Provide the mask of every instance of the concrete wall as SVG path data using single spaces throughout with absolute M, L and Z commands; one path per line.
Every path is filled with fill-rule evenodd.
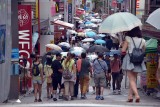
M 11 37 L 12 39 L 11 30 L 11 0 L 0 0 L 1 9 L 0 12 L 0 25 L 5 25 L 6 27 L 6 33 L 5 38 L 6 36 L 5 43 L 5 61 L 4 63 L 0 63 L 0 102 L 3 102 L 8 99 L 8 97 L 10 86 L 10 79 L 11 63 L 11 50 L 12 42 Z

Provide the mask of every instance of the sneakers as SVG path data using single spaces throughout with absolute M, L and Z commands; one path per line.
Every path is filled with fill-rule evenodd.
M 101 95 L 99 99 L 101 100 L 104 100 L 104 97 L 102 96 Z
M 100 98 L 100 96 L 96 96 L 95 100 L 99 100 Z
M 121 94 L 121 90 L 118 90 L 118 94 Z
M 38 102 L 42 102 L 42 100 L 40 99 L 38 99 Z
M 82 94 L 81 99 L 86 99 L 87 98 L 84 94 L 83 96 Z
M 57 98 L 53 98 L 53 101 L 57 101 Z
M 34 102 L 37 102 L 39 100 L 35 99 Z
M 59 99 L 63 99 L 63 96 L 59 96 Z
M 116 90 L 113 90 L 113 94 L 116 94 Z

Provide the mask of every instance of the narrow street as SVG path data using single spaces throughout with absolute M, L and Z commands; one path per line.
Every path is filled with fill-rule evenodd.
M 134 103 L 136 102 L 131 103 L 127 103 L 126 100 L 127 100 L 128 90 L 124 88 L 124 80 L 126 79 L 123 79 L 122 86 L 122 91 L 121 95 L 113 95 L 111 89 L 105 89 L 104 98 L 106 99 L 102 100 L 95 100 L 95 96 L 96 95 L 92 94 L 92 87 L 90 87 L 90 91 L 87 95 L 87 99 L 84 100 L 80 99 L 80 94 L 77 99 L 70 101 L 59 100 L 59 98 L 56 102 L 51 99 L 49 99 L 45 96 L 47 96 L 46 91 L 46 87 L 45 83 L 43 84 L 42 95 L 42 103 L 34 103 L 34 95 L 32 94 L 27 94 L 24 96 L 20 96 L 21 103 L 18 103 L 13 100 L 9 101 L 6 105 L 4 104 L 0 104 L 0 107 L 6 107 L 10 106 L 17 107 L 35 106 L 39 107 L 44 106 L 54 106 L 54 107 L 66 106 L 70 107 L 71 106 L 76 106 L 78 107 L 85 106 L 106 107 L 134 107 L 132 106 L 139 107 L 159 107 L 160 103 L 160 100 L 152 98 L 153 97 L 145 95 L 139 88 L 139 92 L 141 97 L 141 102 L 139 103 Z

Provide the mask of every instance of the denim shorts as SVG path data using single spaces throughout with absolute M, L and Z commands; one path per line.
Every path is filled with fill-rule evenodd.
M 36 79 L 34 79 L 32 80 L 33 84 L 42 84 L 42 80 Z

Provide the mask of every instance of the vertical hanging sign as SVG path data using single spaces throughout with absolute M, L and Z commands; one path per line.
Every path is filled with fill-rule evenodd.
M 72 0 L 69 0 L 68 3 L 68 22 L 71 23 L 72 23 Z
M 18 30 L 19 36 L 19 49 L 20 59 L 23 59 L 21 58 L 26 57 L 28 61 L 30 64 L 31 66 L 31 62 L 32 62 L 30 58 L 30 53 L 32 53 L 32 21 L 31 10 L 31 6 L 29 5 L 19 5 L 18 8 L 18 18 L 19 32 Z

